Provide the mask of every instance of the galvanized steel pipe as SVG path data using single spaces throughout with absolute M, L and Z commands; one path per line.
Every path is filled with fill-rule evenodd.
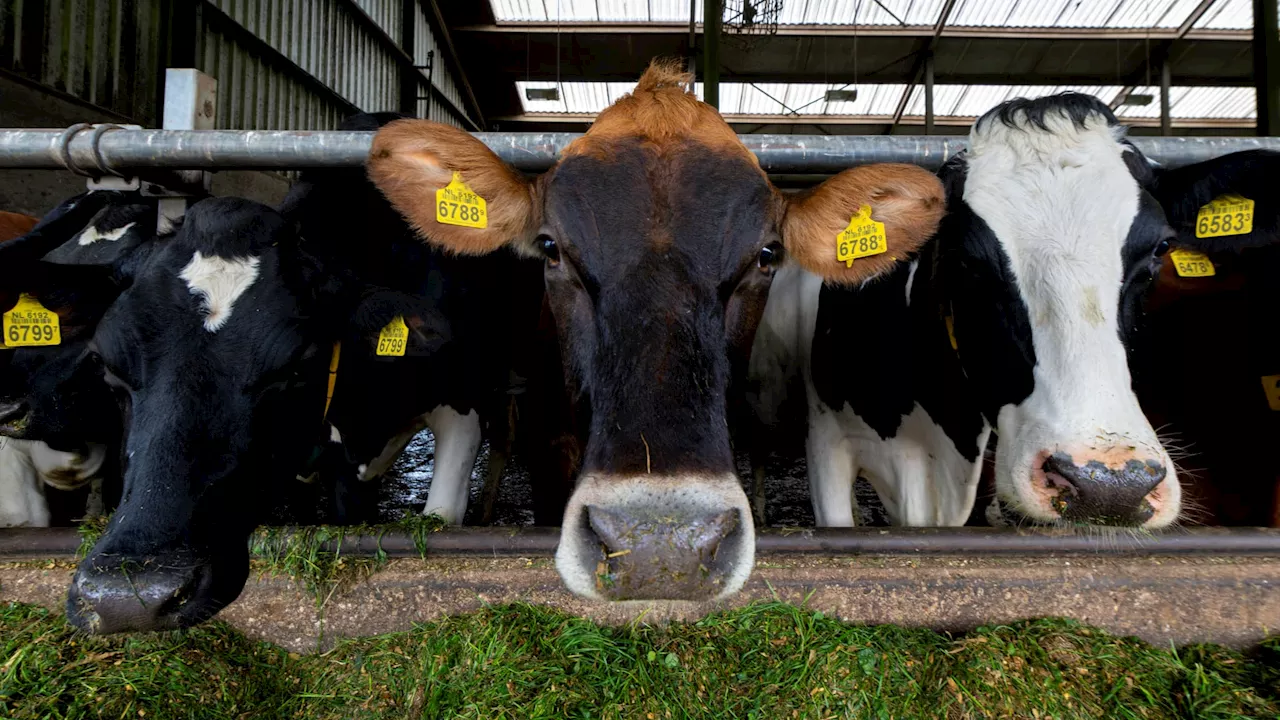
M 94 172 L 99 157 L 110 169 L 121 170 L 144 168 L 251 170 L 360 166 L 364 162 L 374 133 L 325 131 L 191 131 L 144 129 L 122 129 L 98 134 L 96 156 L 93 131 L 80 131 L 71 136 L 67 147 L 72 166 Z M 740 136 L 746 146 L 756 154 L 765 170 L 772 173 L 832 173 L 854 165 L 883 162 L 913 163 L 933 170 L 967 145 L 965 137 L 911 136 L 824 136 L 755 134 Z M 1176 138 L 1172 137 L 1137 137 L 1132 140 L 1149 158 L 1168 166 L 1179 166 L 1242 150 L 1262 148 L 1280 150 L 1280 138 L 1243 137 Z M 578 135 L 570 133 L 477 133 L 500 157 L 525 171 L 542 171 L 554 164 L 561 150 Z M 0 168 L 63 169 L 60 149 L 63 130 L 0 129 Z
M 1198 528 L 1152 535 L 1080 533 L 1061 530 L 995 530 L 983 528 L 809 528 L 805 529 L 768 529 L 757 533 L 757 553 L 761 556 L 790 555 L 820 557 L 871 555 L 954 556 L 1043 556 L 1066 555 L 1130 556 L 1280 556 L 1280 529 L 1248 528 Z M 559 538 L 559 528 L 521 527 L 454 527 L 427 536 L 425 550 L 429 556 L 553 557 Z M 74 557 L 81 540 L 75 528 L 0 529 L 0 559 L 53 559 Z M 411 536 L 391 530 L 385 534 L 353 535 L 344 538 L 339 549 L 343 555 L 372 556 L 380 550 L 390 557 L 416 557 L 419 552 Z

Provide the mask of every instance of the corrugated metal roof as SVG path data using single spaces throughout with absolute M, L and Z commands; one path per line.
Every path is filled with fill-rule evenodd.
M 858 96 L 855 102 L 826 103 L 825 96 L 828 89 L 852 89 L 848 84 L 722 83 L 720 87 L 721 110 L 725 115 L 783 116 L 790 115 L 887 117 L 894 113 L 905 89 L 903 84 L 866 84 L 857 86 Z M 934 94 L 935 114 L 937 118 L 978 116 L 1002 102 L 1017 97 L 1033 98 L 1068 91 L 1091 93 L 1110 105 L 1124 89 L 1118 86 L 940 85 L 936 85 Z M 1172 117 L 1183 119 L 1252 119 L 1256 118 L 1255 91 L 1249 88 L 1173 87 L 1170 93 Z M 635 87 L 633 82 L 562 82 L 560 101 L 532 101 L 525 98 L 525 88 L 553 88 L 556 82 L 519 82 L 516 86 L 527 113 L 554 113 L 595 114 Z M 1146 106 L 1119 106 L 1116 114 L 1123 118 L 1154 118 L 1159 116 L 1158 87 L 1139 87 L 1132 92 L 1151 95 L 1157 100 Z M 905 111 L 906 116 L 924 116 L 923 89 L 916 86 Z M 702 97 L 702 86 L 699 82 L 694 89 Z
M 1097 28 L 1178 28 L 1199 4 L 1201 0 L 959 0 L 948 21 L 951 26 Z M 684 23 L 689 20 L 689 0 L 490 0 L 497 22 L 633 22 Z M 946 0 L 786 0 L 779 22 L 786 24 L 821 24 L 844 25 L 859 25 L 896 25 L 933 26 Z M 1252 27 L 1252 0 L 1217 0 L 1194 27 L 1218 29 L 1247 29 Z M 697 21 L 702 22 L 702 2 L 697 2 Z

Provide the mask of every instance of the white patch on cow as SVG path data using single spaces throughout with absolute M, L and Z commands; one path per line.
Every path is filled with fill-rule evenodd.
M 357 469 L 357 471 L 361 480 L 367 479 L 365 476 L 368 470 L 369 465 L 365 464 L 360 464 Z
M 1123 446 L 1132 458 L 1158 460 L 1168 469 L 1155 516 L 1147 524 L 1148 528 L 1166 525 L 1177 517 L 1179 493 L 1174 469 L 1131 390 L 1126 353 L 1117 330 L 1119 296 L 1123 279 L 1122 247 L 1139 209 L 1140 188 L 1124 163 L 1120 132 L 1095 115 L 1081 128 L 1052 111 L 1045 116 L 1048 132 L 1025 123 L 1013 129 L 994 119 L 971 132 L 964 200 L 990 227 L 1010 261 L 1019 292 L 1028 309 L 1036 358 L 1033 393 L 1019 405 L 1002 407 L 998 415 L 997 484 L 1000 495 L 1018 511 L 1036 520 L 1056 520 L 1056 514 L 1031 485 L 1045 453 L 1067 451 L 1080 463 L 1092 455 L 1111 456 Z
M 35 442 L 0 437 L 0 527 L 47 527 L 51 519 L 39 477 L 30 460 L 30 451 Z
M 338 429 L 334 425 L 330 425 L 330 442 L 336 444 L 342 444 L 342 438 L 340 433 Z
M 78 240 L 79 246 L 88 246 L 100 241 L 115 242 L 121 239 L 136 223 L 131 222 L 121 227 L 107 232 L 101 231 L 95 226 L 91 226 L 82 232 Z
M 204 328 L 210 332 L 217 332 L 230 318 L 237 299 L 253 285 L 259 273 L 260 257 L 224 258 L 215 255 L 207 257 L 197 250 L 191 260 L 178 275 L 186 282 L 191 294 L 203 298 Z
M 424 514 L 436 514 L 451 524 L 461 524 L 468 504 L 471 475 L 481 442 L 481 428 L 479 414 L 473 409 L 463 416 L 449 406 L 440 406 L 424 417 L 435 438 L 434 469 Z
M 44 483 L 63 491 L 75 490 L 97 477 L 104 463 L 107 453 L 107 446 L 100 444 L 89 444 L 86 453 L 69 452 L 56 450 L 41 442 L 32 444 L 29 452 L 32 465 Z
M 905 286 L 905 292 L 906 306 L 910 308 L 914 280 L 918 269 L 919 263 L 919 259 L 913 259 L 909 264 L 908 274 Z
M 788 263 L 778 269 L 771 284 L 765 308 L 755 335 L 748 365 L 747 400 L 762 423 L 769 426 L 777 425 L 778 411 L 785 399 L 791 381 L 800 371 L 801 352 L 800 309 L 797 301 L 803 287 L 815 283 L 820 286 L 822 280 L 794 264 Z

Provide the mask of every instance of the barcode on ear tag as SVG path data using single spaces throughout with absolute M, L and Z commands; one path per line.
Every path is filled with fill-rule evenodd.
M 846 267 L 852 267 L 853 261 L 857 259 L 887 252 L 887 242 L 884 224 L 871 218 L 872 208 L 868 205 L 863 205 L 851 218 L 849 225 L 836 236 L 837 246 L 837 260 L 846 263 Z
M 460 172 L 454 171 L 451 182 L 446 186 L 436 191 L 437 223 L 455 225 L 482 229 L 487 228 L 487 202 L 462 181 Z
M 58 315 L 44 307 L 38 300 L 28 294 L 22 294 L 13 308 L 3 314 L 2 328 L 4 345 L 10 347 L 55 346 L 61 344 L 60 323 Z
M 376 353 L 379 356 L 403 357 L 406 350 L 409 331 L 402 317 L 397 316 L 380 331 Z

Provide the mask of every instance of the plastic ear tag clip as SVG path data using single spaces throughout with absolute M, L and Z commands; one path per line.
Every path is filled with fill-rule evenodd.
M 397 316 L 380 331 L 376 353 L 379 356 L 403 357 L 405 355 L 409 331 L 402 317 Z
M 1220 237 L 1247 234 L 1253 232 L 1253 220 L 1255 204 L 1253 200 L 1232 194 L 1226 194 L 1218 197 L 1201 207 L 1197 215 L 1196 228 L 1196 238 Z
M 887 241 L 884 224 L 871 218 L 872 208 L 868 205 L 863 205 L 851 218 L 849 225 L 836 236 L 837 244 L 837 260 L 846 263 L 846 267 L 852 267 L 853 261 L 857 259 L 887 252 Z
M 14 307 L 3 315 L 3 343 L 9 347 L 54 346 L 61 344 L 60 323 L 58 315 L 44 307 L 40 302 L 30 295 L 22 294 Z
M 1181 249 L 1175 249 L 1170 254 L 1176 271 L 1179 276 L 1193 278 L 1214 276 L 1217 272 L 1209 256 L 1196 251 Z
M 459 172 L 454 170 L 451 182 L 446 186 L 436 191 L 436 219 L 438 223 L 483 229 L 487 227 L 487 202 L 464 183 Z

